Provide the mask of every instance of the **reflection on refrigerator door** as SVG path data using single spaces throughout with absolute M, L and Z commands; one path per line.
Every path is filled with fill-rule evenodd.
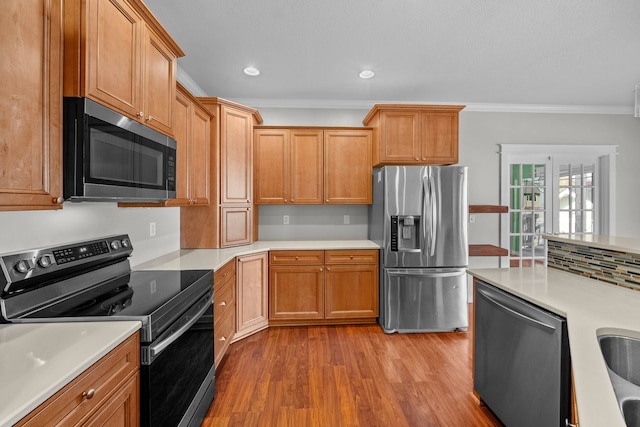
M 468 323 L 466 269 L 385 269 L 383 283 L 379 322 L 386 333 L 429 332 L 437 332 L 463 330 L 467 330 Z

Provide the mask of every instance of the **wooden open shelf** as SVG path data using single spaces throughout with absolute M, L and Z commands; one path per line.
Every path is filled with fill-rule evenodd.
M 494 245 L 486 244 L 470 244 L 469 247 L 469 256 L 508 256 L 508 250 Z
M 508 213 L 509 209 L 508 206 L 496 205 L 469 205 L 468 208 L 470 214 L 479 213 Z
M 500 257 L 504 256 L 508 256 L 508 250 L 494 245 L 486 244 L 473 244 L 469 246 L 469 256 L 496 256 Z M 501 205 L 469 205 L 468 210 L 469 214 L 473 214 L 496 213 L 500 214 L 509 212 L 509 207 Z

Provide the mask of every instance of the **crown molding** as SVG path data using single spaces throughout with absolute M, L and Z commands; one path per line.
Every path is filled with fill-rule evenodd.
M 448 105 L 467 105 L 462 112 L 494 112 L 517 113 L 540 113 L 563 114 L 598 114 L 621 115 L 634 115 L 633 106 L 602 106 L 580 105 L 553 105 L 531 104 L 490 104 L 455 102 L 421 101 L 390 101 L 340 100 L 285 99 L 239 98 L 229 97 L 228 99 L 243 105 L 249 105 L 255 108 L 329 109 L 357 109 L 368 110 L 372 108 L 374 104 L 425 104 Z

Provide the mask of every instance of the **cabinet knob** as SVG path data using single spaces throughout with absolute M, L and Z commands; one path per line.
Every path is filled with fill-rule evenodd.
M 138 117 L 144 117 L 144 112 L 141 111 L 136 114 Z
M 247 208 L 247 211 L 251 211 L 251 208 Z
M 84 397 L 88 400 L 92 399 L 94 396 L 96 391 L 95 389 L 91 389 L 82 393 L 82 397 Z
M 222 342 L 226 341 L 226 336 L 225 338 L 224 336 L 220 338 L 219 341 L 223 341 Z
M 150 122 L 153 121 L 153 116 L 149 115 L 146 120 Z
M 52 202 L 56 204 L 60 204 L 63 203 L 64 200 L 63 197 L 54 197 L 52 200 Z
M 323 270 L 322 266 L 319 270 L 321 273 Z
M 294 199 L 291 199 L 292 204 L 294 201 Z M 285 201 L 286 201 L 286 200 L 285 199 Z
M 284 199 L 284 202 L 286 203 L 289 201 L 286 199 Z
M 226 301 L 222 301 L 219 305 L 224 307 L 225 305 L 226 307 Z
M 329 199 L 327 199 L 324 201 L 328 203 L 329 201 Z

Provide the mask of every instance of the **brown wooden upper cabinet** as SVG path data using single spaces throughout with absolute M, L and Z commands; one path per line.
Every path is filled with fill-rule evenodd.
M 253 126 L 262 122 L 262 118 L 256 109 L 228 101 L 221 98 L 198 98 L 199 102 L 204 106 L 212 118 L 210 122 L 211 126 L 209 141 L 209 156 L 203 155 L 209 164 L 210 171 L 209 186 L 209 206 L 190 206 L 181 208 L 181 248 L 214 248 L 234 246 L 252 243 L 257 239 L 258 232 L 257 227 L 258 218 L 253 199 Z
M 2 2 L 2 12 L 0 16 L 0 39 L 3 45 L 3 65 L 0 69 L 0 77 L 3 83 L 0 87 L 0 126 L 0 210 L 58 209 L 62 207 L 62 91 L 62 0 L 37 0 L 27 2 L 23 0 L 7 0 Z
M 371 155 L 372 135 L 370 129 L 354 128 L 313 128 L 289 127 L 285 128 L 264 126 L 254 128 L 254 176 L 255 202 L 260 204 L 371 204 Z
M 450 165 L 458 162 L 458 114 L 465 106 L 447 105 L 375 104 L 363 121 L 364 125 L 373 127 L 373 166 L 392 165 Z
M 140 0 L 66 0 L 64 12 L 65 37 L 64 96 L 88 97 L 160 132 L 173 137 L 172 113 L 176 90 L 176 60 L 185 54 Z
M 212 117 L 206 108 L 183 87 L 178 83 L 173 118 L 174 136 L 177 142 L 177 178 L 176 198 L 165 202 L 165 206 L 209 205 L 209 181 L 210 167 L 209 163 L 210 121 Z

